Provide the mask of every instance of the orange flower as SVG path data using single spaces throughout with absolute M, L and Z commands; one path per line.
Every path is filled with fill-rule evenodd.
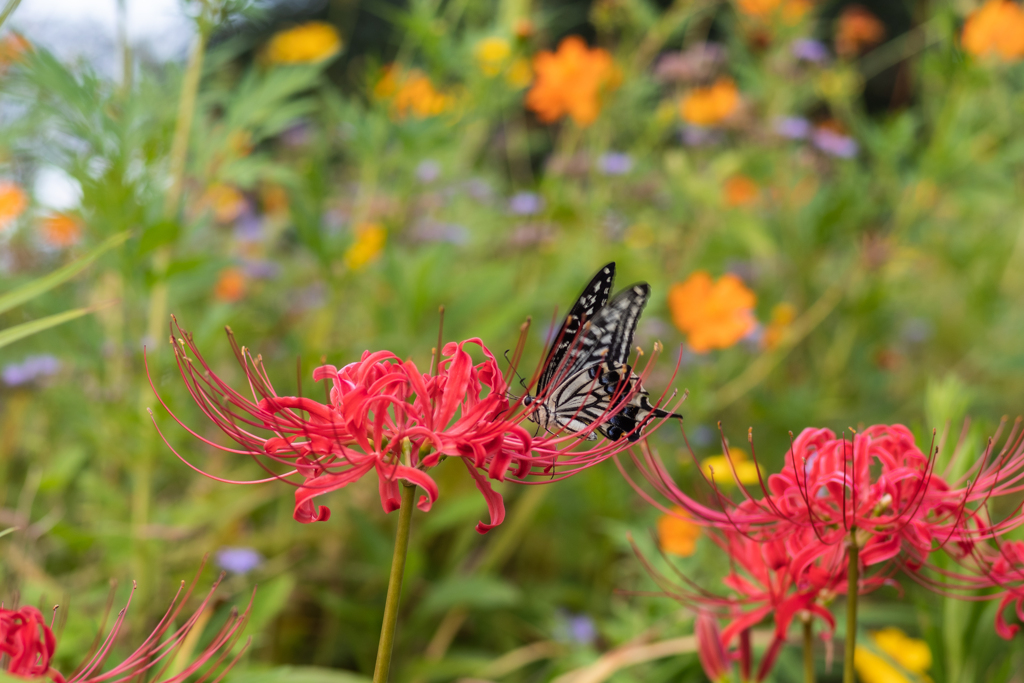
M 0 71 L 9 64 L 19 61 L 21 57 L 24 53 L 32 48 L 31 43 L 19 33 L 11 32 L 4 36 L 0 41 Z
M 688 336 L 688 343 L 692 350 L 699 353 L 730 347 L 752 331 L 757 323 L 752 313 L 757 297 L 737 276 L 730 274 L 723 275 L 716 283 L 706 271 L 695 271 L 685 282 L 674 284 L 669 291 L 668 302 L 674 324 Z
M 23 190 L 15 183 L 8 181 L 0 181 L 0 231 L 7 229 L 24 211 L 27 206 L 27 198 Z
M 234 267 L 230 267 L 221 271 L 219 278 L 214 288 L 214 296 L 217 300 L 228 303 L 233 303 L 242 299 L 246 292 L 247 288 L 247 279 L 243 271 Z
M 211 209 L 217 222 L 224 224 L 229 223 L 237 218 L 244 210 L 246 206 L 245 196 L 235 187 L 221 183 L 217 183 L 208 188 L 204 197 L 204 204 Z
M 374 96 L 381 100 L 391 100 L 393 118 L 401 119 L 411 114 L 417 118 L 427 118 L 439 115 L 450 109 L 453 103 L 452 97 L 438 91 L 429 78 L 419 70 L 404 71 L 399 65 L 392 64 L 387 66 L 374 88 Z
M 701 527 L 687 520 L 689 516 L 684 509 L 678 506 L 674 506 L 671 514 L 662 515 L 658 520 L 657 525 L 659 544 L 664 553 L 685 557 L 692 555 L 695 551 L 697 541 L 701 534 Z
M 695 88 L 686 93 L 680 103 L 680 115 L 686 122 L 699 126 L 711 126 L 722 122 L 730 116 L 737 110 L 740 100 L 738 89 L 732 79 L 727 77 L 720 77 L 712 86 L 701 88 Z
M 556 52 L 542 51 L 534 57 L 533 66 L 536 77 L 533 85 L 526 96 L 525 105 L 535 113 L 541 122 L 551 123 L 568 114 L 578 126 L 584 127 L 593 123 L 599 114 L 603 95 L 618 86 L 620 75 L 609 52 L 600 48 L 589 49 L 583 39 L 577 36 L 569 36 L 562 40 Z
M 759 195 L 759 187 L 752 179 L 744 175 L 734 175 L 727 180 L 724 185 L 724 199 L 726 204 L 733 207 L 747 206 L 753 204 L 757 199 Z
M 1005 0 L 990 0 L 968 17 L 963 29 L 962 38 L 963 49 L 972 55 L 980 56 L 993 54 L 1005 61 L 1012 61 L 1024 57 L 1024 9 L 1016 3 Z
M 62 213 L 56 213 L 44 219 L 41 225 L 41 235 L 45 243 L 53 247 L 63 248 L 78 243 L 83 231 L 82 225 L 79 220 L 70 215 Z
M 878 44 L 884 39 L 886 32 L 885 26 L 876 16 L 863 6 L 854 4 L 845 7 L 839 17 L 836 30 L 835 43 L 837 54 L 843 57 L 854 57 L 864 49 Z
M 793 25 L 797 23 L 809 12 L 813 5 L 809 0 L 736 0 L 736 4 L 741 13 L 754 18 L 764 20 L 779 15 L 786 24 Z
M 261 187 L 260 194 L 260 198 L 262 206 L 264 212 L 271 215 L 286 215 L 289 209 L 289 200 L 287 192 L 282 186 L 275 184 L 266 184 Z

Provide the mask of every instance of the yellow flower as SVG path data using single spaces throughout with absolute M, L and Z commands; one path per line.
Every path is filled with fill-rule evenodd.
M 41 225 L 41 236 L 45 243 L 51 246 L 61 248 L 70 246 L 78 242 L 83 231 L 82 224 L 75 217 L 62 213 L 56 213 L 44 219 Z
M 386 231 L 381 225 L 374 223 L 366 223 L 357 227 L 355 231 L 355 240 L 345 253 L 344 258 L 345 263 L 351 270 L 360 270 L 378 257 L 386 242 Z
M 533 71 L 529 60 L 522 58 L 516 58 L 513 62 L 506 73 L 505 79 L 508 84 L 517 89 L 524 88 L 529 85 L 533 77 Z
M 419 70 L 406 71 L 396 64 L 387 66 L 374 88 L 374 96 L 380 100 L 391 100 L 392 117 L 399 120 L 411 115 L 420 118 L 427 118 L 439 115 L 450 109 L 453 103 L 452 97 L 437 90 L 429 78 Z
M 289 29 L 275 33 L 268 42 L 266 55 L 269 62 L 277 64 L 291 64 L 318 63 L 336 55 L 340 52 L 342 44 L 339 34 L 333 25 L 323 22 L 311 21 Z
M 578 36 L 569 36 L 561 41 L 556 52 L 541 51 L 534 57 L 533 66 L 536 77 L 533 85 L 525 99 L 526 106 L 535 113 L 541 122 L 552 123 L 568 115 L 581 127 L 589 126 L 595 121 L 600 111 L 603 96 L 609 91 L 617 87 L 621 76 L 608 51 L 600 48 L 589 49 L 583 39 Z
M 895 627 L 890 627 L 870 634 L 872 642 L 885 656 L 880 655 L 864 645 L 857 645 L 854 662 L 859 677 L 863 683 L 918 683 L 930 680 L 925 674 L 932 664 L 932 655 L 926 641 L 911 638 Z
M 24 211 L 27 206 L 27 198 L 25 192 L 15 183 L 8 181 L 0 181 L 0 231 L 7 229 Z
M 500 37 L 490 37 L 480 40 L 475 47 L 474 52 L 479 69 L 487 76 L 493 77 L 499 75 L 504 69 L 511 55 L 511 46 L 508 40 Z
M 668 303 L 674 324 L 688 336 L 688 344 L 694 352 L 702 353 L 713 349 L 730 347 L 752 331 L 757 323 L 752 313 L 757 297 L 737 276 L 730 274 L 723 275 L 717 282 L 705 271 L 696 271 L 684 282 L 674 284 L 669 291 Z
M 964 50 L 974 56 L 995 55 L 1005 61 L 1013 61 L 1024 57 L 1024 10 L 1019 4 L 1005 0 L 990 0 L 971 14 L 964 25 L 961 39 Z
M 216 183 L 208 188 L 203 199 L 203 204 L 212 210 L 217 223 L 225 224 L 234 221 L 245 210 L 246 204 L 245 196 L 235 187 L 221 183 Z
M 663 515 L 658 519 L 657 526 L 659 544 L 664 553 L 685 557 L 692 555 L 695 551 L 697 541 L 701 534 L 701 527 L 687 520 L 689 516 L 683 508 L 675 506 L 670 514 Z
M 214 296 L 217 300 L 228 303 L 233 303 L 238 301 L 244 297 L 247 289 L 247 279 L 243 271 L 237 268 L 231 267 L 221 271 L 217 282 L 214 288 Z
M 745 485 L 757 484 L 759 480 L 758 466 L 752 461 L 748 460 L 746 454 L 743 450 L 735 448 L 729 448 L 729 458 L 724 454 L 706 458 L 701 461 L 700 468 L 705 477 L 711 480 L 713 474 L 713 481 L 716 486 L 726 487 L 735 485 L 737 481 Z M 735 476 L 732 472 L 735 467 Z M 730 456 L 732 461 L 730 466 Z
M 759 193 L 759 187 L 752 179 L 744 175 L 737 174 L 727 179 L 724 185 L 724 198 L 725 202 L 728 206 L 737 207 L 752 205 L 757 200 Z
M 739 92 L 733 80 L 727 77 L 722 77 L 709 87 L 695 88 L 686 93 L 680 103 L 680 115 L 686 122 L 700 126 L 711 126 L 722 122 L 734 113 L 738 108 L 740 100 Z
M 763 345 L 769 349 L 775 348 L 781 339 L 786 330 L 796 317 L 796 307 L 787 302 L 783 302 L 776 305 L 772 310 L 770 321 L 765 330 L 763 340 Z

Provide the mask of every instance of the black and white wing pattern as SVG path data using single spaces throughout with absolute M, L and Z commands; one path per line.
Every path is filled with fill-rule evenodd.
M 570 348 L 577 344 L 582 325 L 594 318 L 596 312 L 603 309 L 608 300 L 615 276 L 615 263 L 611 262 L 602 267 L 593 277 L 569 311 L 560 329 L 556 334 L 537 385 L 537 396 L 543 395 Z
M 584 320 L 579 331 L 563 350 L 558 343 L 549 354 L 543 375 L 547 381 L 538 391 L 539 402 L 528 417 L 549 432 L 567 431 L 582 432 L 594 424 L 594 430 L 614 441 L 624 436 L 633 441 L 639 439 L 646 424 L 653 418 L 682 417 L 656 408 L 650 403 L 649 394 L 641 385 L 639 377 L 627 363 L 636 327 L 650 294 L 650 287 L 645 283 L 638 283 L 618 293 L 588 320 Z M 585 438 L 592 440 L 597 438 L 592 430 Z M 525 403 L 530 406 L 529 396 Z

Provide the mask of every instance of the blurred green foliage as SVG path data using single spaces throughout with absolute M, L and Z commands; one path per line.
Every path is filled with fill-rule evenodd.
M 524 89 L 480 70 L 478 41 L 495 35 L 510 45 L 509 64 L 549 47 L 561 19 L 551 4 L 411 1 L 404 11 L 382 4 L 400 42 L 396 59 L 403 69 L 418 69 L 449 102 L 437 116 L 400 115 L 376 89 L 383 75 L 372 51 L 349 63 L 344 89 L 324 76 L 330 62 L 274 66 L 242 35 L 214 43 L 204 61 L 178 209 L 167 211 L 171 151 L 185 67 L 136 63 L 130 82 L 117 82 L 37 48 L 4 66 L 0 174 L 28 188 L 41 169 L 57 167 L 82 189 L 72 214 L 85 228 L 74 246 L 54 246 L 39 229 L 47 209 L 36 202 L 0 235 L 0 287 L 5 294 L 55 271 L 128 230 L 132 236 L 72 280 L 0 313 L 0 329 L 116 299 L 115 306 L 0 349 L 0 366 L 48 353 L 61 364 L 53 376 L 0 386 L 0 524 L 19 528 L 0 540 L 5 593 L 20 592 L 23 603 L 67 606 L 58 664 L 70 672 L 87 650 L 102 620 L 111 578 L 119 606 L 132 578 L 140 585 L 129 618 L 129 639 L 144 635 L 203 557 L 225 547 L 254 547 L 266 560 L 249 573 L 228 575 L 219 611 L 244 601 L 258 582 L 250 649 L 232 680 L 340 683 L 372 669 L 390 559 L 393 521 L 382 514 L 372 481 L 330 495 L 331 521 L 306 527 L 293 522 L 291 491 L 282 485 L 230 486 L 197 476 L 164 447 L 145 408 L 157 406 L 145 370 L 168 405 L 207 439 L 224 441 L 191 404 L 164 341 L 168 312 L 190 330 L 217 372 L 243 386 L 222 326 L 262 357 L 279 393 L 320 391 L 308 374 L 321 360 L 341 366 L 367 349 L 388 349 L 427 365 L 437 334 L 439 304 L 446 306 L 445 339 L 479 336 L 497 352 L 514 346 L 520 322 L 533 316 L 524 375 L 540 360 L 550 322 L 601 263 L 617 261 L 620 285 L 646 279 L 654 292 L 636 337 L 639 345 L 666 344 L 649 387 L 664 390 L 679 352 L 678 387 L 689 389 L 685 428 L 699 458 L 722 453 L 718 433 L 743 448 L 748 427 L 767 470 L 782 462 L 792 430 L 901 422 L 915 430 L 924 449 L 934 430 L 954 442 L 966 416 L 965 443 L 977 449 L 1024 392 L 1024 128 L 1024 69 L 967 56 L 958 47 L 961 3 L 921 3 L 907 32 L 850 58 L 798 59 L 792 41 L 815 36 L 831 43 L 835 6 L 795 23 L 752 20 L 730 3 L 676 2 L 666 10 L 639 0 L 602 0 L 592 5 L 590 28 L 622 73 L 594 125 L 542 124 L 523 106 Z M 652 589 L 625 535 L 656 555 L 649 533 L 657 517 L 608 463 L 550 487 L 504 487 L 510 519 L 486 537 L 472 529 L 486 507 L 461 467 L 439 467 L 440 501 L 429 514 L 416 513 L 393 680 L 551 680 L 637 639 L 667 639 L 691 633 L 691 615 Z M 951 603 L 909 587 L 879 592 L 863 608 L 865 629 L 894 624 L 927 638 L 935 655 L 935 681 L 1018 680 L 1024 661 L 991 631 L 992 605 Z M 739 275 L 756 295 L 760 332 L 728 349 L 695 355 L 672 323 L 666 292 L 698 269 Z M 743 101 L 739 115 L 711 131 L 694 131 L 678 118 L 679 97 L 704 81 L 658 77 L 658 59 L 701 44 L 710 35 L 720 42 Z M 178 453 L 224 478 L 257 478 L 257 465 L 206 448 L 156 409 L 156 418 Z M 839 125 L 860 149 L 845 159 L 777 132 L 783 116 Z M 646 681 L 704 680 L 693 651 L 587 680 Z M 678 566 L 697 581 L 714 588 L 723 562 L 705 542 Z M 695 472 L 678 431 L 663 429 L 652 441 L 687 482 Z M 860 96 L 878 74 L 889 74 L 901 89 L 869 115 Z M 363 265 L 350 257 L 367 225 L 384 228 L 386 244 Z M 774 347 L 762 341 L 782 303 L 797 311 Z M 754 201 L 731 204 L 724 188 L 737 175 L 754 181 Z M 794 680 L 801 664 L 795 650 L 781 658 L 774 680 Z M 537 210 L 519 210 L 509 201 L 524 191 Z

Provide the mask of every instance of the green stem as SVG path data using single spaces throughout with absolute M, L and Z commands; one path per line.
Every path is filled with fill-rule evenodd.
M 848 578 L 846 631 L 844 655 L 843 683 L 855 683 L 854 668 L 857 628 L 857 605 L 859 590 L 858 586 L 859 580 L 858 548 L 856 541 L 856 529 L 850 529 L 850 542 L 848 554 Z
M 815 669 L 813 645 L 813 623 L 812 619 L 808 617 L 804 622 L 803 627 L 803 655 L 804 677 L 805 683 L 815 683 Z
M 399 514 L 398 525 L 381 632 L 373 679 L 373 683 L 386 683 L 388 679 L 394 643 L 399 605 L 410 531 L 410 526 L 416 486 L 403 485 L 402 499 Z

